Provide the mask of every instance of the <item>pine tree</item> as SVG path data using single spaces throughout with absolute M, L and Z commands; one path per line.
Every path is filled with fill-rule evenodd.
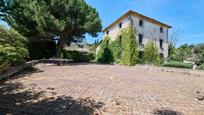
M 72 42 L 82 41 L 86 33 L 94 37 L 98 36 L 97 32 L 100 32 L 102 27 L 101 23 L 101 19 L 99 18 L 98 13 L 95 9 L 90 6 L 83 0 L 22 0 L 6 0 L 6 5 L 4 0 L 0 2 L 0 15 L 2 19 L 15 29 L 19 31 L 23 35 L 29 39 L 29 41 L 35 40 L 50 39 L 56 38 L 58 41 L 57 53 L 57 57 L 60 57 L 61 51 L 66 43 L 68 46 Z

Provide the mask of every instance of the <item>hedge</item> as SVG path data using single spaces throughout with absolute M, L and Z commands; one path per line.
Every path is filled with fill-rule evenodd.
M 67 59 L 71 59 L 75 62 L 89 62 L 95 59 L 95 53 L 87 52 L 74 51 L 70 51 L 64 50 L 63 49 L 62 58 Z
M 6 69 L 11 66 L 13 66 L 24 63 L 25 61 L 28 57 L 28 51 L 26 47 L 26 42 L 27 42 L 26 38 L 21 35 L 13 29 L 7 29 L 2 26 L 0 26 L 0 72 Z
M 184 68 L 192 69 L 193 64 L 180 62 L 176 61 L 172 61 L 170 62 L 164 63 L 163 66 L 171 67 Z
M 202 65 L 198 66 L 198 69 L 203 70 L 204 70 L 204 64 L 200 64 Z
M 103 41 L 102 41 L 100 45 L 100 49 L 98 53 L 97 54 L 97 61 L 101 63 L 111 63 L 115 60 L 114 59 L 112 52 L 109 47 L 110 37 L 108 36 L 106 36 Z

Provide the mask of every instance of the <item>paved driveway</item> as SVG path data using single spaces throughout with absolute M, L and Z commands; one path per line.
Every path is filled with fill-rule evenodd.
M 175 73 L 170 73 L 144 68 L 139 66 L 133 67 L 114 65 L 79 64 L 75 64 L 64 66 L 59 66 L 44 64 L 39 64 L 33 69 L 18 75 L 12 79 L 0 82 L 0 114 L 17 114 L 21 115 L 25 114 L 44 115 L 60 114 L 73 115 L 89 115 L 93 114 L 98 115 L 148 115 L 152 114 L 163 115 L 204 115 L 204 77 L 193 76 Z

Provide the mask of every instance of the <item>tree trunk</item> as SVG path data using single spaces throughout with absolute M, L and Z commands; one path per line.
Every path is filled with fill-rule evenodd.
M 66 39 L 64 35 L 62 36 L 61 36 L 57 46 L 56 57 L 56 58 L 60 59 L 61 58 L 61 54 L 63 47 L 64 49 L 65 39 Z

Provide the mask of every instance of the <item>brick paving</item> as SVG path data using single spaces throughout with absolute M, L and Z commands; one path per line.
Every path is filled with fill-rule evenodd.
M 3 81 L 0 84 L 0 115 L 12 114 L 23 115 L 64 115 L 110 115 L 150 115 L 154 114 L 159 115 L 204 115 L 204 76 L 196 76 L 177 73 L 172 73 L 148 69 L 137 66 L 131 67 L 116 65 L 79 64 L 75 64 L 63 66 L 57 66 L 49 64 L 37 64 L 33 70 L 15 76 L 14 78 Z

